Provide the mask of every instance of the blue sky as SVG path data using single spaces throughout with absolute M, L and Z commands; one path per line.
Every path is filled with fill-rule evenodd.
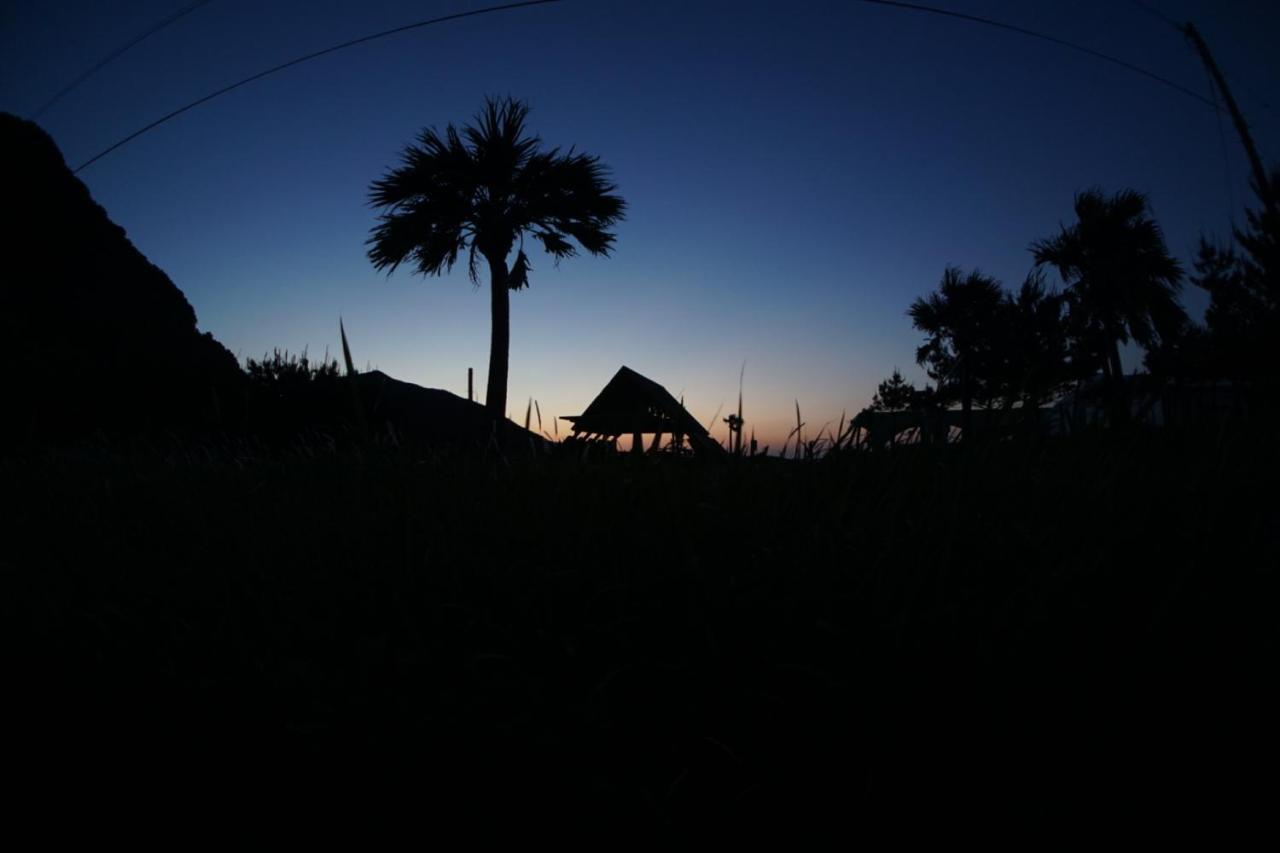
M 363 246 L 375 217 L 366 190 L 422 127 L 470 119 L 487 94 L 514 95 L 532 104 L 531 126 L 549 145 L 575 145 L 609 164 L 630 209 L 611 259 L 535 260 L 530 289 L 513 295 L 510 400 L 517 420 L 531 395 L 547 414 L 577 414 L 623 363 L 680 393 L 703 422 L 736 398 L 739 368 L 746 361 L 747 425 L 776 446 L 793 420 L 796 398 L 812 427 L 860 409 L 895 365 L 919 381 L 907 305 L 936 286 L 946 264 L 981 268 L 1014 287 L 1031 267 L 1027 246 L 1070 220 L 1072 196 L 1083 188 L 1147 191 L 1172 251 L 1189 265 L 1200 233 L 1224 235 L 1248 197 L 1248 166 L 1228 123 L 1225 159 L 1218 124 L 1210 109 L 1151 80 L 1053 45 L 970 23 L 854 2 L 750 3 L 574 2 L 450 22 L 361 46 L 286 71 L 187 113 L 90 167 L 80 177 L 140 249 L 182 287 L 206 329 L 244 357 L 278 347 L 338 353 L 337 316 L 345 320 L 357 361 L 410 381 L 463 393 L 469 365 L 483 389 L 489 334 L 489 299 L 458 270 L 442 280 L 373 272 Z M 40 118 L 73 166 L 163 113 L 255 71 L 349 38 L 485 3 L 213 0 L 108 66 Z M 186 3 L 137 1 L 0 4 L 0 108 L 26 116 L 90 64 Z M 1046 32 L 1125 59 L 1207 95 L 1205 71 L 1178 35 L 1135 3 L 936 0 L 939 6 Z M 1218 55 L 1270 163 L 1280 144 L 1276 60 L 1280 17 L 1273 2 L 1149 2 L 1167 16 L 1196 22 Z M 1189 288 L 1186 304 L 1202 312 L 1205 298 Z

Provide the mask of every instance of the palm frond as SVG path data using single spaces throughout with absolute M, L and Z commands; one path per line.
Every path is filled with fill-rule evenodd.
M 518 253 L 516 259 L 509 272 L 507 281 L 509 289 L 514 290 L 518 290 L 528 286 L 528 274 L 531 269 L 531 264 L 522 248 Z

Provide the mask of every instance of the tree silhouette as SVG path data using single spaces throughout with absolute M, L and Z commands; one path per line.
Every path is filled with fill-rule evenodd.
M 1205 317 L 1207 333 L 1200 342 L 1207 351 L 1208 369 L 1215 376 L 1274 379 L 1279 373 L 1273 356 L 1274 344 L 1280 334 L 1280 213 L 1270 212 L 1264 206 L 1260 210 L 1246 209 L 1246 227 L 1233 229 L 1241 251 L 1228 247 L 1219 247 L 1202 238 L 1192 282 L 1209 293 L 1210 301 Z M 1280 170 L 1270 177 L 1273 198 L 1280 192 Z M 1255 192 L 1261 197 L 1262 189 L 1255 186 Z M 1190 340 L 1198 341 L 1194 329 Z
M 938 391 L 945 395 L 956 394 L 961 401 L 964 436 L 971 436 L 973 402 L 976 395 L 986 393 L 984 378 L 990 375 L 993 333 L 1002 296 L 1000 283 L 976 270 L 965 276 L 959 268 L 947 267 L 937 292 L 915 300 L 907 311 L 915 327 L 929 337 L 917 350 L 917 361 L 938 385 Z
M 920 392 L 915 388 L 914 384 L 907 381 L 895 366 L 891 377 L 880 383 L 869 407 L 870 412 L 888 412 L 909 410 L 915 406 Z
M 994 375 L 990 379 L 1007 406 L 1019 401 L 1029 412 L 1053 399 L 1072 376 L 1072 367 L 1068 359 L 1068 331 L 1064 315 L 1065 301 L 1062 295 L 1046 289 L 1041 271 L 1035 270 L 1026 278 L 1016 294 L 1006 294 L 1001 302 L 994 344 Z
M 556 261 L 577 254 L 575 243 L 593 255 L 608 256 L 616 236 L 607 230 L 624 217 L 625 203 L 597 157 L 572 151 L 542 150 L 540 138 L 526 134 L 527 105 L 517 100 L 489 98 L 475 120 L 460 130 L 449 124 L 443 134 L 428 128 L 402 154 L 401 165 L 370 185 L 371 205 L 383 210 L 369 240 L 369 257 L 376 269 L 392 272 L 402 263 L 411 262 L 422 275 L 440 275 L 451 270 L 464 252 L 472 282 L 478 284 L 477 253 L 486 260 L 490 272 L 492 327 L 486 406 L 494 418 L 505 415 L 509 351 L 509 291 L 526 287 L 531 266 L 524 245 L 526 236 L 536 239 Z
M 1177 298 L 1181 288 L 1182 268 L 1167 250 L 1159 224 L 1150 216 L 1147 196 L 1132 190 L 1124 190 L 1107 199 L 1098 189 L 1078 194 L 1075 200 L 1076 224 L 1063 227 L 1059 236 L 1031 244 L 1037 266 L 1055 266 L 1065 283 L 1070 325 L 1076 341 L 1074 356 L 1078 362 L 1101 366 L 1111 386 L 1117 415 L 1122 414 L 1121 385 L 1123 374 L 1119 347 L 1131 340 L 1148 349 L 1163 335 L 1173 335 L 1186 321 L 1186 315 Z

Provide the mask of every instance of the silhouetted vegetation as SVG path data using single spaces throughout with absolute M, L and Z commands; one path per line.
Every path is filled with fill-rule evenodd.
M 1204 328 L 1189 320 L 1177 299 L 1181 276 L 1141 193 L 1081 193 L 1075 223 L 1032 247 L 1037 265 L 1014 293 L 980 272 L 946 268 L 938 289 L 907 309 L 925 339 L 915 355 L 935 384 L 919 390 L 895 368 L 864 413 L 830 431 L 797 420 L 777 459 L 744 450 L 741 387 L 728 455 L 664 388 L 625 368 L 575 423 L 580 441 L 551 443 L 505 419 L 508 291 L 528 285 L 527 233 L 555 257 L 607 253 L 624 207 L 595 157 L 544 150 L 524 132 L 524 105 L 490 100 L 475 126 L 427 132 L 372 192 L 384 212 L 368 252 L 376 267 L 442 274 L 465 252 L 474 281 L 477 253 L 488 262 L 495 310 L 488 406 L 354 368 L 343 332 L 345 364 L 277 351 L 239 367 L 219 343 L 199 333 L 182 293 L 127 242 L 34 126 L 0 115 L 0 129 L 29 147 L 33 177 L 8 164 L 15 196 L 42 216 L 19 232 L 36 250 L 4 288 L 3 334 L 18 342 L 16 439 L 0 446 L 0 517 L 6 519 L 0 597 L 18 656 L 5 684 L 24 746 L 8 767 L 31 791 L 78 783 L 109 796 L 124 767 L 164 788 L 226 772 L 244 789 L 352 782 L 443 820 L 503 821 L 522 830 L 598 829 L 662 844 L 771 828 L 799 832 L 1026 820 L 1052 826 L 1223 816 L 1253 808 L 1266 795 L 1233 761 L 1265 754 L 1276 711 L 1268 676 L 1276 656 L 1277 514 L 1264 495 L 1280 472 L 1280 450 L 1268 419 L 1169 420 L 1161 431 L 1048 429 L 1045 408 L 1104 386 L 1110 427 L 1130 425 L 1129 394 L 1210 379 L 1249 379 L 1252 405 L 1274 393 L 1269 355 L 1280 314 L 1276 216 L 1252 211 L 1234 249 L 1203 245 L 1192 281 L 1212 296 Z M 706 465 L 680 454 L 601 454 L 622 433 L 698 447 Z M 1120 369 L 1122 344 L 1142 346 L 1149 374 L 1136 383 Z M 1042 268 L 1058 269 L 1064 290 L 1047 287 Z M 907 442 L 912 452 L 851 453 Z M 945 443 L 956 427 L 959 405 L 965 446 Z
M 1035 243 L 1032 248 L 1037 264 L 1055 267 L 1067 284 L 1068 316 L 1075 360 L 1092 368 L 1100 367 L 1109 384 L 1113 402 L 1113 417 L 1122 418 L 1125 411 L 1122 382 L 1124 374 L 1119 347 L 1131 340 L 1146 348 L 1186 327 L 1186 315 L 1177 299 L 1183 274 L 1179 263 L 1168 254 L 1159 225 L 1150 217 L 1146 196 L 1127 189 L 1108 199 L 1099 190 L 1079 194 L 1075 201 L 1076 223 L 1063 229 L 1059 236 Z
M 1015 295 L 1006 292 L 996 313 L 991 376 L 986 380 L 991 389 L 990 396 L 1007 407 L 1019 405 L 1027 412 L 1054 400 L 1072 381 L 1087 375 L 1087 363 L 1072 357 L 1071 340 L 1065 313 L 1068 303 L 1061 294 L 1046 290 L 1042 276 L 1037 269 L 1029 274 Z
M 1254 500 L 1279 474 L 1275 443 L 1236 433 L 1212 442 L 1171 434 L 1155 438 L 922 449 L 912 454 L 859 454 L 809 463 L 674 465 L 647 459 L 484 461 L 472 454 L 423 456 L 389 448 L 337 454 L 98 453 L 0 462 L 7 534 L 0 600 L 25 639 L 6 703 L 39 763 L 8 766 L 34 786 L 74 765 L 78 781 L 106 785 L 118 767 L 163 782 L 230 772 L 244 788 L 343 778 L 393 799 L 419 800 L 437 822 L 476 812 L 478 820 L 586 827 L 669 841 L 701 827 L 721 834 L 773 824 L 790 832 L 932 821 L 1071 821 L 1073 826 L 1161 818 L 1186 805 L 1212 816 L 1222 800 L 1263 795 L 1230 768 L 1236 756 L 1257 755 L 1254 734 L 1272 725 L 1269 677 L 1276 649 L 1274 511 Z
M 557 261 L 576 254 L 578 245 L 593 255 L 608 255 L 616 236 L 608 230 L 624 217 L 625 206 L 598 157 L 573 151 L 543 150 L 541 138 L 525 135 L 528 106 L 511 98 L 488 101 L 473 123 L 458 130 L 450 123 L 442 136 L 433 128 L 425 130 L 403 154 L 402 165 L 371 185 L 371 203 L 384 211 L 369 241 L 369 258 L 377 269 L 393 270 L 409 261 L 422 275 L 439 275 L 450 270 L 464 252 L 471 281 L 478 284 L 477 252 L 489 266 L 493 324 L 485 405 L 495 419 L 505 417 L 509 350 L 509 292 L 527 287 L 532 264 L 525 252 L 526 235 Z
M 1211 293 L 1204 327 L 1190 320 L 1179 300 L 1183 268 L 1169 253 L 1145 196 L 1129 189 L 1109 197 L 1094 189 L 1076 196 L 1076 221 L 1055 237 L 1032 243 L 1035 267 L 1015 294 L 1007 292 L 991 277 L 948 267 L 937 291 L 916 300 L 907 310 L 914 326 L 927 336 L 915 355 L 937 387 L 918 391 L 897 372 L 882 384 L 855 428 L 866 430 L 874 413 L 908 412 L 960 403 L 962 435 L 975 437 L 973 405 L 1011 416 L 983 419 L 984 428 L 1004 436 L 1018 423 L 1046 431 L 1045 407 L 1072 398 L 1056 429 L 1099 423 L 1098 418 L 1080 412 L 1102 404 L 1110 427 L 1128 424 L 1138 394 L 1144 395 L 1143 412 L 1160 402 L 1167 416 L 1208 413 L 1211 419 L 1275 410 L 1277 389 L 1266 346 L 1280 328 L 1280 221 L 1266 209 L 1246 211 L 1248 227 L 1234 232 L 1241 249 L 1217 247 L 1203 239 L 1191 281 Z M 1121 346 L 1132 341 L 1142 347 L 1146 374 L 1126 376 L 1121 365 Z M 1205 379 L 1213 382 L 1201 398 L 1169 399 L 1167 388 Z M 920 419 L 916 433 L 945 435 L 947 418 L 934 411 L 932 427 Z M 1042 268 L 1056 267 L 1066 286 L 1060 294 L 1045 287 Z M 879 441 L 859 445 L 853 425 L 836 447 L 879 446 Z M 1251 385 L 1227 385 L 1219 395 L 1220 380 L 1250 379 Z M 885 421 L 885 428 L 898 428 L 901 420 Z
M 1214 376 L 1275 382 L 1280 373 L 1275 365 L 1274 344 L 1280 337 L 1280 216 L 1264 207 L 1246 210 L 1246 227 L 1235 229 L 1234 236 L 1239 248 L 1218 246 L 1202 238 L 1191 282 L 1209 292 L 1210 304 L 1205 315 L 1206 329 L 1189 329 L 1183 342 L 1183 362 L 1201 362 L 1200 373 Z M 1273 196 L 1280 195 L 1280 171 L 1271 177 Z
M 958 268 L 947 268 L 938 291 L 913 303 L 908 312 L 914 326 L 929 337 L 917 351 L 917 362 L 925 367 L 944 397 L 959 398 L 963 412 L 966 436 L 971 432 L 971 411 L 975 397 L 984 401 L 990 398 L 992 389 L 987 381 L 994 373 L 995 355 L 993 348 L 998 338 L 995 328 L 1002 296 L 999 283 L 977 271 L 964 275 Z
M 899 411 L 917 408 L 922 392 L 904 378 L 899 370 L 895 368 L 891 376 L 880 383 L 869 407 L 872 411 Z

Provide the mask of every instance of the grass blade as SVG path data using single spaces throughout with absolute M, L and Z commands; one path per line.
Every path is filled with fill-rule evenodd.
M 340 316 L 340 334 L 347 373 L 351 390 L 354 408 L 359 431 L 362 439 L 367 445 L 370 439 L 370 432 L 357 380 L 349 345 L 342 319 Z
M 345 364 L 348 376 L 352 376 L 356 375 L 353 361 L 342 319 L 340 316 L 340 334 L 344 357 Z
M 710 420 L 707 427 L 707 432 L 710 434 L 718 420 L 719 415 L 723 408 L 723 401 L 718 407 L 713 416 Z

